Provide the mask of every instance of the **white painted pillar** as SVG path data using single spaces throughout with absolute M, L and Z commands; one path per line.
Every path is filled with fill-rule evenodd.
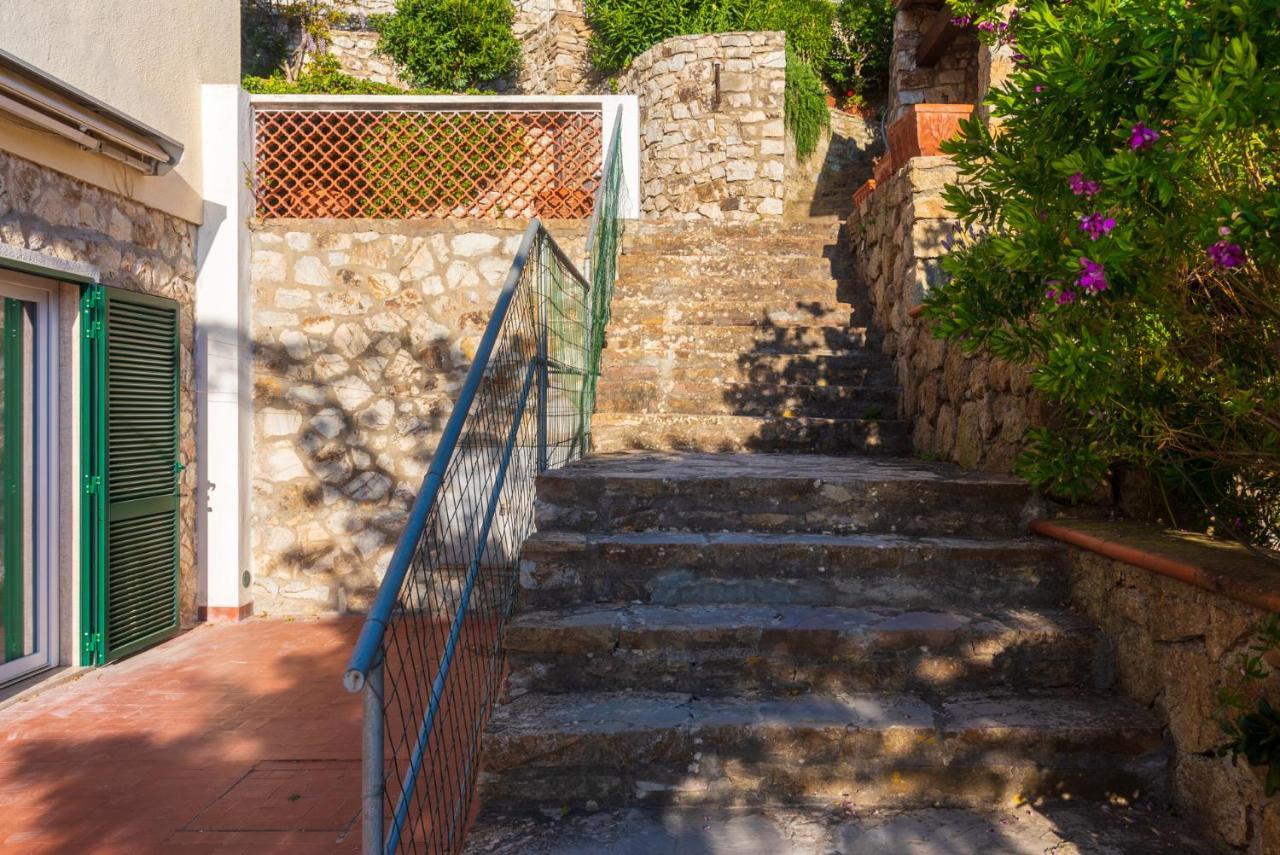
M 249 244 L 247 221 L 254 208 L 244 171 L 252 159 L 252 130 L 248 95 L 236 84 L 207 84 L 202 87 L 202 136 L 204 219 L 197 236 L 196 327 L 198 510 L 197 532 L 200 612 L 210 620 L 236 620 L 252 614 L 249 509 L 252 427 Z
M 640 171 L 640 123 L 638 99 L 635 95 L 606 95 L 601 97 L 603 116 L 603 132 L 606 147 L 612 137 L 614 126 L 618 119 L 618 107 L 622 107 L 622 127 L 621 138 L 624 177 L 623 181 L 626 188 L 626 206 L 622 210 L 622 216 L 627 219 L 639 219 L 641 196 Z

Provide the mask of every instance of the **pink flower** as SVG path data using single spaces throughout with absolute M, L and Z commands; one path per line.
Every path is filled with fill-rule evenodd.
M 1034 86 L 1034 92 L 1039 93 L 1043 91 L 1044 87 L 1038 84 Z
M 1046 298 L 1056 302 L 1060 305 L 1065 305 L 1075 301 L 1076 295 L 1069 287 L 1063 287 L 1061 280 L 1046 280 L 1047 287 L 1045 294 Z
M 950 18 L 950 23 L 954 26 L 960 28 L 964 28 L 970 25 L 972 19 L 968 16 L 959 16 Z
M 1245 254 L 1243 248 L 1238 244 L 1224 240 L 1220 240 L 1207 248 L 1206 252 L 1215 265 L 1222 268 L 1234 268 L 1242 266 L 1245 261 Z
M 1159 132 L 1147 126 L 1141 122 L 1137 122 L 1132 127 L 1129 142 L 1130 149 L 1136 151 L 1148 147 L 1154 143 L 1160 136 Z
M 1102 213 L 1097 212 L 1085 215 L 1080 218 L 1079 228 L 1089 234 L 1091 240 L 1095 241 L 1109 233 L 1116 225 L 1116 220 L 1112 217 L 1105 217 Z
M 1069 184 L 1073 193 L 1078 196 L 1082 195 L 1087 197 L 1091 197 L 1101 191 L 1099 182 L 1086 178 L 1082 173 L 1078 172 L 1069 177 Z
M 1079 261 L 1083 269 L 1077 280 L 1077 284 L 1085 291 L 1095 293 L 1107 290 L 1108 284 L 1103 265 L 1086 257 L 1080 257 Z

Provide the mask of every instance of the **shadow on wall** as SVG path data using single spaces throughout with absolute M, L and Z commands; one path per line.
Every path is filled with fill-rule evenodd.
M 402 532 L 419 483 L 431 459 L 461 379 L 468 367 L 441 341 L 418 348 L 394 332 L 383 335 L 346 324 L 342 340 L 348 342 L 348 357 L 328 352 L 311 359 L 304 349 L 254 342 L 254 402 L 259 443 L 269 444 L 257 457 L 253 496 L 270 504 L 254 510 L 258 585 L 255 595 L 275 599 L 279 609 L 292 593 L 320 608 L 363 610 L 371 599 L 389 558 L 389 551 Z M 367 353 L 374 353 L 359 368 L 350 366 Z

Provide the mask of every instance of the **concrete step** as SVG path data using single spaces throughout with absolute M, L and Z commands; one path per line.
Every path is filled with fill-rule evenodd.
M 701 353 L 668 365 L 661 354 L 649 354 L 632 361 L 614 358 L 606 352 L 606 360 L 601 382 L 615 381 L 620 382 L 652 380 L 661 374 L 671 382 L 764 383 L 796 385 L 896 386 L 895 366 L 889 357 L 869 349 L 837 354 Z
M 1037 689 L 1091 685 L 1105 655 L 1099 632 L 1087 621 L 1065 611 L 1031 609 L 916 611 L 898 609 L 796 605 L 681 605 L 629 604 L 522 613 L 509 624 L 505 636 L 511 694 L 602 691 L 624 686 L 634 690 L 689 692 L 704 697 L 764 693 L 784 694 L 883 691 L 944 692 L 950 690 L 1004 687 Z
M 856 387 L 852 386 L 753 384 L 684 381 L 663 384 L 650 380 L 622 381 L 606 375 L 598 386 L 597 406 L 600 411 L 615 413 L 666 413 L 690 415 L 707 414 L 864 419 L 896 416 L 901 393 L 897 387 Z
M 557 808 L 593 802 L 606 807 L 670 804 L 733 806 L 830 803 L 847 800 L 864 807 L 998 807 L 1016 799 L 1069 796 L 1073 799 L 1164 798 L 1168 760 L 1160 723 L 1143 708 L 1104 695 L 1074 690 L 1054 693 L 962 693 L 932 702 L 918 695 L 889 693 L 808 695 L 792 698 L 704 698 L 682 693 L 622 692 L 524 695 L 497 709 L 484 739 L 483 801 L 513 809 Z
M 621 257 L 618 273 L 619 287 L 626 291 L 628 283 L 668 280 L 682 280 L 693 282 L 705 277 L 734 277 L 749 283 L 774 282 L 785 279 L 834 279 L 849 276 L 852 264 L 847 260 L 823 255 L 714 253 L 710 254 L 669 254 L 661 252 L 631 251 Z
M 526 540 L 521 556 L 521 598 L 526 607 L 534 609 L 566 608 L 594 602 L 628 602 L 670 605 L 717 604 L 798 604 L 861 607 L 885 606 L 902 609 L 937 609 L 1058 606 L 1066 599 L 1066 582 L 1057 545 L 1035 538 L 979 539 L 863 534 L 850 535 L 676 532 L 650 531 L 604 533 L 553 531 L 544 529 Z
M 734 415 L 621 414 L 604 412 L 593 417 L 592 449 L 599 452 L 646 451 L 730 452 L 751 451 L 764 453 L 785 452 L 810 452 L 824 454 L 902 455 L 910 452 L 910 437 L 904 421 Z
M 816 294 L 810 299 L 778 298 L 726 300 L 706 300 L 681 296 L 658 298 L 622 298 L 613 300 L 611 323 L 622 327 L 640 324 L 656 328 L 665 325 L 830 326 L 850 326 L 854 311 L 853 306 L 836 300 L 836 289 L 833 284 L 828 286 L 825 294 Z
M 1037 511 L 1030 488 L 1020 479 L 963 470 L 951 465 L 912 460 L 846 456 L 765 454 L 634 453 L 600 454 L 539 476 L 539 528 L 584 531 L 663 529 L 716 532 L 729 530 L 775 532 L 892 533 L 911 535 L 1001 537 L 1025 533 L 1027 522 Z
M 862 807 L 844 802 L 809 808 L 778 806 L 744 809 L 704 807 L 636 808 L 601 810 L 570 803 L 567 815 L 557 809 L 549 815 L 485 810 L 467 840 L 466 855 L 801 855 L 1122 855 L 1218 855 L 1222 853 L 1166 808 L 1146 805 L 1118 809 L 1073 801 L 982 810 L 937 808 L 897 811 Z

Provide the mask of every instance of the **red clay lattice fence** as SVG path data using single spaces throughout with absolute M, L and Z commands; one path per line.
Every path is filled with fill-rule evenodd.
M 589 218 L 602 164 L 602 114 L 597 110 L 495 111 L 446 109 L 410 110 L 313 110 L 293 108 L 260 108 L 255 111 L 254 191 L 258 216 L 269 218 L 548 218 Z

